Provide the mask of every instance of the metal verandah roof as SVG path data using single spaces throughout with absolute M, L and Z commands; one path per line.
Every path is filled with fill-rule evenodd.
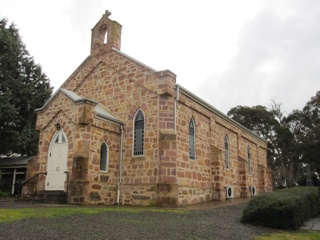
M 22 156 L 22 157 L 4 158 L 0 158 L 0 168 L 8 168 L 13 167 L 11 168 L 18 167 L 26 167 L 28 161 L 34 158 L 34 156 Z

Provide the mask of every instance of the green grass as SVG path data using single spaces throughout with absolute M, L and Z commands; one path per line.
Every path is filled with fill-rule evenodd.
M 113 211 L 117 212 L 136 213 L 149 211 L 147 212 L 169 212 L 182 214 L 186 214 L 188 212 L 183 210 L 169 209 L 148 208 L 124 207 L 119 208 L 115 207 L 79 207 L 69 206 L 67 207 L 52 207 L 30 208 L 8 209 L 0 209 L 0 223 L 13 221 L 17 221 L 21 219 L 28 218 L 50 218 L 67 216 L 77 214 L 100 214 L 106 212 L 113 212 Z
M 320 238 L 320 233 L 318 232 L 310 231 L 306 231 L 308 232 L 292 233 L 283 232 L 281 233 L 276 233 L 271 235 L 261 236 L 254 239 L 256 240 L 319 240 Z
M 188 211 L 179 209 L 172 209 L 150 208 L 128 207 L 89 207 L 69 206 L 64 207 L 51 207 L 29 208 L 7 209 L 0 209 L 0 223 L 7 222 L 17 221 L 21 219 L 28 218 L 51 218 L 60 217 L 78 214 L 99 214 L 107 212 L 116 212 L 131 213 L 133 214 L 143 212 L 164 212 L 168 213 L 168 212 L 180 214 L 188 214 Z M 289 233 L 287 232 L 275 233 L 276 234 L 261 236 L 254 239 L 258 240 L 312 240 L 316 240 L 320 239 L 320 232 L 307 231 L 309 232 Z M 139 224 L 139 221 L 135 222 L 135 220 L 127 220 L 131 222 Z

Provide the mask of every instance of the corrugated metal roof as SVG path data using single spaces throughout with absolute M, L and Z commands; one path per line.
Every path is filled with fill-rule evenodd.
M 21 156 L 23 157 L 6 158 L 0 158 L 0 168 L 4 168 L 4 167 L 8 168 L 9 167 L 26 166 L 28 161 L 34 158 L 36 156 Z

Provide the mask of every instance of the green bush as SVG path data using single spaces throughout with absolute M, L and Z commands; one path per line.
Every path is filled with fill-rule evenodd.
M 10 195 L 9 192 L 4 192 L 0 191 L 0 198 L 10 197 L 8 196 Z
M 320 214 L 320 194 L 318 188 L 314 187 L 295 187 L 290 189 L 283 189 L 257 196 L 252 199 L 244 210 L 242 215 L 241 222 L 244 223 L 282 229 L 297 229 L 301 227 L 304 222 L 310 218 Z

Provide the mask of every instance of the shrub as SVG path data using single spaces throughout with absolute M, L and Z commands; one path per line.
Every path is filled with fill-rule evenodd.
M 283 189 L 257 196 L 252 199 L 244 210 L 242 215 L 241 222 L 244 223 L 282 229 L 298 229 L 304 222 L 310 218 L 320 214 L 320 195 L 317 187 L 296 187 L 289 189 Z
M 10 197 L 8 196 L 10 195 L 9 192 L 4 192 L 0 191 L 0 198 Z

